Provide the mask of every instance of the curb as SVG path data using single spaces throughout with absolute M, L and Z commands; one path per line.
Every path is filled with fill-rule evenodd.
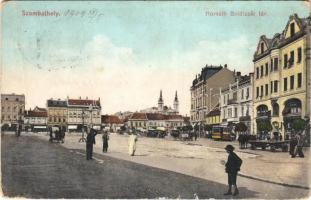
M 298 188 L 303 189 L 310 190 L 310 187 L 306 186 L 298 185 L 294 184 L 290 184 L 279 182 L 269 180 L 261 178 L 260 178 L 253 176 L 246 175 L 242 173 L 238 173 L 238 176 L 251 179 L 264 182 L 270 183 L 283 186 Z

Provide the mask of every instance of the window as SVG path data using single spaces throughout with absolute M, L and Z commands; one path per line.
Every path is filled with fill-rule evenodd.
M 295 58 L 294 60 L 294 51 L 291 51 L 290 54 L 289 67 L 293 66 L 294 62 Z
M 242 88 L 241 93 L 241 99 L 244 99 L 244 90 Z
M 257 67 L 256 70 L 256 79 L 260 78 L 259 77 L 259 67 Z
M 271 81 L 270 86 L 270 90 L 272 94 L 273 92 L 273 81 Z
M 287 78 L 284 78 L 284 91 L 287 91 Z
M 234 108 L 234 117 L 237 117 L 237 108 Z
M 256 87 L 256 98 L 260 97 L 259 96 L 259 87 Z
M 286 54 L 284 54 L 284 68 L 287 68 L 288 59 L 288 55 Z
M 301 88 L 302 84 L 302 73 L 298 73 L 297 80 L 297 87 L 300 88 Z
M 278 81 L 276 79 L 274 82 L 274 91 L 275 93 L 278 92 Z
M 266 63 L 265 66 L 265 74 L 267 77 L 269 69 L 268 68 L 268 63 Z
M 265 84 L 265 94 L 267 97 L 268 93 L 268 84 Z
M 278 69 L 278 58 L 274 58 L 274 71 L 277 71 Z
M 261 46 L 261 55 L 264 51 L 264 43 L 262 41 Z
M 297 50 L 298 55 L 297 62 L 298 63 L 300 63 L 302 58 L 302 49 L 300 46 Z
M 290 76 L 290 88 L 291 90 L 294 89 L 294 75 Z
M 246 99 L 250 98 L 249 97 L 249 88 L 247 88 L 247 93 L 246 91 L 247 95 L 246 93 Z
M 290 37 L 294 36 L 295 32 L 295 23 L 291 23 L 290 26 Z
M 232 117 L 232 109 L 230 107 L 228 110 L 228 117 Z
M 274 71 L 273 70 L 273 59 L 271 59 L 270 62 L 270 72 Z
M 16 97 L 16 101 L 19 101 L 18 97 L 17 99 Z
M 241 115 L 244 116 L 244 107 L 242 107 L 241 110 Z
M 260 74 L 261 72 L 260 77 L 263 77 L 264 72 L 263 65 L 262 64 L 260 68 L 261 70 L 261 71 Z
M 273 116 L 279 116 L 279 105 L 276 103 L 274 103 L 273 106 Z
M 8 100 L 8 98 L 5 98 L 5 100 Z
M 261 89 L 260 97 L 264 96 L 263 95 L 263 84 L 260 89 Z

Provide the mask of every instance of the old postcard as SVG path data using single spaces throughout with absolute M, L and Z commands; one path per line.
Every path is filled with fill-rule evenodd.
M 311 20 L 310 1 L 108 1 L 6 1 L 1 3 L 1 107 L 1 194 L 3 198 L 84 199 L 289 199 L 310 199 L 310 152 Z

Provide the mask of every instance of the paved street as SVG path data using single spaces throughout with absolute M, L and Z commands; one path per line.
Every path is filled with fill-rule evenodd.
M 85 144 L 76 142 L 80 136 L 76 135 L 67 136 L 64 144 L 49 143 L 46 135 L 32 134 L 28 136 L 23 135 L 19 138 L 9 135 L 2 135 L 2 185 L 4 195 L 33 198 L 155 198 L 159 197 L 178 198 L 192 198 L 196 195 L 200 198 L 224 198 L 223 193 L 226 189 L 226 178 L 220 163 L 210 164 L 211 160 L 205 160 L 203 155 L 196 151 L 203 146 L 177 143 L 173 147 L 171 141 L 147 138 L 139 138 L 137 156 L 131 158 L 126 154 L 127 136 L 111 135 L 109 152 L 105 155 L 100 152 L 101 140 L 97 135 L 94 161 L 85 161 Z M 304 189 L 287 187 L 239 177 L 240 193 L 239 198 L 307 198 L 309 190 Z M 245 152 L 245 154 L 238 154 L 244 159 L 253 159 L 257 156 Z M 183 155 L 177 149 L 182 146 L 188 150 L 193 149 L 189 154 Z M 226 159 L 223 151 L 211 148 L 216 153 L 223 154 L 219 159 Z M 206 173 L 201 167 L 209 168 L 211 173 Z M 166 151 L 172 148 L 176 150 Z M 189 165 L 195 167 L 189 169 Z M 212 155 L 204 155 L 209 157 Z

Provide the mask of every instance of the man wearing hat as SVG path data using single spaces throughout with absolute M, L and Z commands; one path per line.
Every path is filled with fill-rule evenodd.
M 228 192 L 223 195 L 231 195 L 235 196 L 240 193 L 239 192 L 236 184 L 237 174 L 240 169 L 241 163 L 242 165 L 242 160 L 232 151 L 234 151 L 234 147 L 231 145 L 227 145 L 225 148 L 225 149 L 229 155 L 228 154 L 228 159 L 225 165 L 225 170 L 228 175 L 228 183 L 229 187 Z M 234 187 L 234 191 L 232 194 L 232 185 Z

